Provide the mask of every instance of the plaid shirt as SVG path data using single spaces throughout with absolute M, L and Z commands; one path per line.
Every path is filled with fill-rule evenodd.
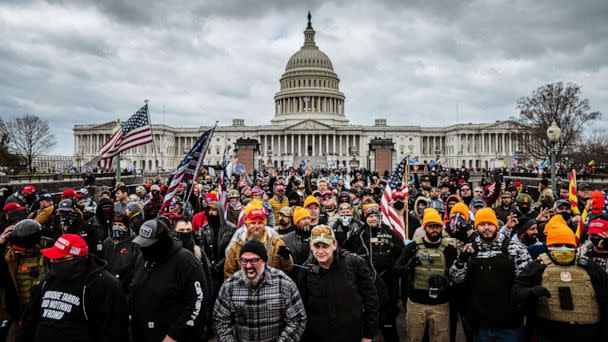
M 225 281 L 220 290 L 214 309 L 213 318 L 216 331 L 219 336 L 218 340 L 224 342 L 243 341 L 241 342 L 300 341 L 306 326 L 306 314 L 302 300 L 295 284 L 286 274 L 277 269 L 266 267 L 261 285 L 255 290 L 244 283 L 242 270 L 237 272 Z

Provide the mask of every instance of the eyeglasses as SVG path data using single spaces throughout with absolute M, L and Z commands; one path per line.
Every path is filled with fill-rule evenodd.
M 424 227 L 434 230 L 442 230 L 443 228 L 444 227 L 440 224 L 431 223 L 429 224 L 428 224 Z
M 252 258 L 248 259 L 244 258 L 241 258 L 240 261 L 241 265 L 247 265 L 248 263 L 252 265 L 252 266 L 256 266 L 261 260 L 261 258 Z
M 473 192 L 478 193 L 483 193 L 483 191 L 481 190 L 476 190 Z
M 463 191 L 469 192 L 472 190 L 468 188 L 462 188 L 461 191 L 462 191 L 465 192 Z

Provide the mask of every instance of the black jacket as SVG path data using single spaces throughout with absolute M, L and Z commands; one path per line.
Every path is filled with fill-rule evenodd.
M 315 259 L 311 256 L 307 264 L 311 265 L 309 270 L 299 272 L 298 287 L 307 312 L 307 327 L 303 341 L 319 341 L 346 342 L 359 341 L 362 337 L 373 338 L 377 331 L 379 323 L 379 301 L 377 291 L 369 268 L 361 257 L 343 250 L 339 249 L 334 253 L 334 261 L 329 269 L 320 268 Z
M 383 224 L 377 229 L 372 229 L 365 223 L 359 231 L 352 234 L 346 242 L 344 247 L 348 250 L 358 255 L 363 257 L 374 270 L 378 274 L 388 270 L 390 271 L 401 254 L 404 244 L 402 240 L 388 226 Z
M 223 279 L 223 267 L 227 248 L 236 229 L 235 225 L 225 220 L 224 215 L 224 210 L 223 206 L 220 202 L 214 201 L 210 203 L 215 205 L 218 211 L 219 217 L 219 225 L 213 228 L 208 220 L 202 228 L 197 231 L 201 239 L 201 248 L 209 260 L 211 267 L 211 272 L 214 279 Z
M 172 246 L 167 256 L 158 262 L 148 262 L 142 257 L 138 262 L 129 294 L 129 306 L 132 317 L 131 325 L 133 341 L 160 341 L 167 335 L 179 341 L 200 341 L 203 329 L 204 310 L 208 304 L 207 286 L 201 264 L 194 254 L 180 246 L 182 244 L 172 239 Z
M 109 342 L 120 341 L 129 341 L 128 330 L 128 315 L 126 299 L 119 282 L 106 269 L 106 262 L 89 253 L 88 262 L 88 271 L 84 276 L 72 281 L 63 281 L 54 277 L 52 271 L 47 275 L 43 283 L 34 291 L 29 305 L 24 315 L 22 324 L 17 333 L 17 341 L 105 341 Z M 73 319 L 62 319 L 54 320 L 47 318 L 42 318 L 46 310 L 61 314 L 60 309 L 56 310 L 43 309 L 42 306 L 52 307 L 54 300 L 48 299 L 43 299 L 43 297 L 53 298 L 51 291 L 57 292 L 63 296 L 56 300 L 61 306 L 71 308 L 70 313 L 74 315 Z M 65 290 L 68 294 L 74 294 L 75 299 L 68 301 L 64 299 L 66 295 L 61 292 L 63 283 L 69 285 L 71 291 Z M 69 305 L 78 301 L 81 305 Z
M 132 242 L 135 237 L 135 234 L 125 240 L 115 243 L 113 239 L 107 238 L 103 243 L 103 259 L 107 261 L 108 265 L 107 270 L 117 278 L 122 285 L 126 294 L 133 278 L 136 264 L 141 254 L 141 252 L 138 245 Z
M 530 314 L 528 318 L 530 324 L 536 328 L 538 334 L 555 341 L 572 341 L 576 340 L 581 341 L 604 341 L 608 340 L 608 275 L 603 269 L 593 262 L 589 262 L 578 265 L 586 270 L 590 277 L 597 301 L 600 308 L 601 319 L 600 323 L 594 325 L 572 324 L 550 321 L 539 317 L 534 314 L 534 307 L 536 298 L 532 294 L 531 290 L 535 285 L 540 285 L 546 266 L 541 263 L 536 259 L 528 264 L 515 280 L 512 291 L 513 295 L 513 299 L 521 305 L 525 305 Z

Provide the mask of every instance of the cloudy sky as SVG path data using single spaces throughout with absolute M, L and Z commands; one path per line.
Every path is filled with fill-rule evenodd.
M 516 101 L 541 85 L 557 81 L 574 82 L 582 86 L 584 96 L 590 99 L 592 108 L 606 114 L 599 124 L 608 128 L 608 1 L 533 0 L 421 1 L 306 1 L 186 0 L 158 1 L 145 0 L 61 1 L 2 0 L 0 6 L 0 116 L 5 119 L 26 113 L 34 113 L 50 122 L 58 138 L 57 147 L 48 153 L 71 154 L 73 147 L 72 127 L 76 124 L 100 123 L 120 118 L 124 120 L 149 99 L 153 123 L 163 123 L 163 107 L 165 124 L 181 127 L 208 125 L 218 119 L 222 125 L 230 123 L 232 118 L 245 118 L 247 124 L 268 124 L 274 113 L 273 98 L 288 59 L 302 45 L 307 11 L 312 11 L 317 45 L 331 58 L 346 97 L 347 116 L 353 124 L 373 124 L 373 118 L 387 118 L 389 124 L 404 125 L 440 126 L 457 123 L 456 106 L 460 122 L 484 122 L 517 116 Z

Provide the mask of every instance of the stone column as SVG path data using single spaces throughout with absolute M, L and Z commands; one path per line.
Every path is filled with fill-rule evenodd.
M 308 156 L 308 134 L 306 134 L 305 137 L 305 144 L 304 148 L 305 146 L 304 155 L 307 156 Z
M 332 154 L 336 154 L 336 136 L 335 133 L 332 137 Z

